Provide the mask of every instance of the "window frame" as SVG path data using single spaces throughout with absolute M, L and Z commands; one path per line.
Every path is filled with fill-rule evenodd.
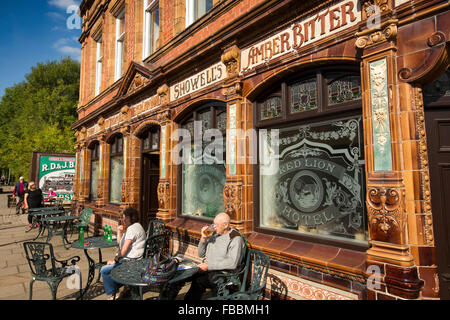
M 226 103 L 219 101 L 216 101 L 204 104 L 193 109 L 176 121 L 178 128 L 183 128 L 184 125 L 192 120 L 193 121 L 199 121 L 198 115 L 203 111 L 209 108 L 211 115 L 211 124 L 210 128 L 217 129 L 218 122 L 217 119 L 218 115 L 222 112 L 216 112 L 217 109 L 221 109 L 225 112 L 227 112 L 227 107 Z M 176 205 L 177 207 L 176 212 L 177 218 L 180 218 L 198 221 L 204 223 L 211 223 L 213 219 L 208 217 L 192 215 L 183 214 L 183 183 L 182 164 L 178 164 L 180 165 L 176 165 L 177 188 L 176 192 L 177 196 Z M 226 166 L 226 149 L 227 145 L 226 136 L 226 129 L 222 130 L 218 129 L 222 132 L 223 139 L 224 145 L 225 143 L 224 163 Z M 192 137 L 192 142 L 195 142 L 194 137 Z
M 89 193 L 89 200 L 92 201 L 96 201 L 98 197 L 93 198 L 92 196 L 93 192 L 92 187 L 93 174 L 92 169 L 92 163 L 96 161 L 100 164 L 100 144 L 97 140 L 96 142 L 92 143 L 90 147 L 89 146 L 90 152 L 90 174 Z M 97 175 L 97 185 L 98 183 L 98 179 L 99 177 Z M 95 192 L 96 194 L 96 189 Z
M 115 35 L 115 74 L 114 79 L 116 81 L 122 77 L 123 73 L 122 69 L 123 69 L 124 52 L 126 28 L 125 21 L 125 7 L 123 7 L 118 13 L 115 17 L 115 26 L 116 30 Z M 123 24 L 123 31 L 124 32 L 120 33 L 121 24 Z
M 337 116 L 340 118 L 362 115 L 362 94 L 360 99 L 331 106 L 328 105 L 328 100 L 324 98 L 328 95 L 327 85 L 329 79 L 326 75 L 332 73 L 343 72 L 347 75 L 360 75 L 362 84 L 362 79 L 359 68 L 351 66 L 342 66 L 329 68 L 325 67 L 312 69 L 293 76 L 284 78 L 272 84 L 271 88 L 280 88 L 260 95 L 253 101 L 253 118 L 255 122 L 254 126 L 258 137 L 260 129 L 279 129 L 305 125 L 312 122 L 319 122 L 333 120 Z M 254 231 L 258 233 L 282 237 L 295 240 L 326 245 L 363 252 L 369 248 L 368 239 L 365 243 L 344 238 L 327 238 L 318 234 L 303 233 L 287 230 L 269 228 L 261 224 L 260 202 L 261 198 L 260 191 L 261 185 L 260 178 L 259 151 L 257 164 L 252 165 L 253 169 L 253 213 Z M 309 79 L 314 75 L 316 76 L 317 81 L 317 109 L 294 113 L 290 113 L 290 104 L 289 100 L 291 97 L 289 88 L 292 84 Z M 260 105 L 266 99 L 281 93 L 282 103 L 282 116 L 276 119 L 260 120 Z M 366 183 L 367 177 L 363 173 L 363 183 L 364 189 L 361 191 L 366 191 Z M 364 145 L 364 139 L 362 136 L 362 142 Z M 258 151 L 260 147 L 260 145 L 258 141 Z M 366 222 L 368 218 L 366 211 Z M 365 198 L 363 195 L 363 202 Z
M 144 0 L 143 11 L 143 51 L 142 58 L 143 60 L 147 58 L 156 51 L 157 47 L 157 42 L 159 38 L 160 34 L 160 19 L 159 0 Z M 157 36 L 155 30 L 155 16 L 158 20 L 158 25 Z
M 214 1 L 212 0 L 185 0 L 185 28 L 187 28 L 202 17 L 204 15 L 211 10 L 214 6 Z M 205 3 L 205 12 L 202 14 L 199 13 L 199 1 L 204 1 Z M 211 1 L 211 8 L 207 11 L 206 4 L 207 1 Z
M 160 151 L 161 135 L 160 127 L 156 126 L 152 126 L 144 131 L 139 137 L 141 141 L 141 153 L 159 153 Z M 158 135 L 158 139 L 157 148 L 153 148 L 154 142 L 154 135 L 156 134 Z M 145 141 L 148 137 L 149 139 L 149 148 L 145 148 Z
M 109 153 L 109 168 L 108 199 L 109 203 L 115 205 L 120 205 L 121 203 L 121 199 L 117 202 L 112 202 L 111 200 L 112 182 L 111 177 L 112 179 L 112 162 L 113 158 L 115 158 L 122 157 L 122 162 L 123 160 L 123 142 L 124 142 L 123 135 L 119 133 L 120 134 L 116 134 L 109 139 L 108 143 L 110 148 Z M 122 147 L 120 151 L 118 151 L 119 147 L 119 143 L 118 142 L 119 140 L 123 141 L 121 142 Z M 122 165 L 122 180 L 120 184 L 120 189 L 121 189 L 121 185 L 123 182 L 123 163 Z M 121 195 L 121 190 L 120 192 Z
M 102 40 L 102 36 L 100 36 L 96 41 L 95 39 L 96 45 L 96 68 L 95 89 L 95 96 L 96 96 L 100 93 L 101 87 L 102 73 L 103 53 Z

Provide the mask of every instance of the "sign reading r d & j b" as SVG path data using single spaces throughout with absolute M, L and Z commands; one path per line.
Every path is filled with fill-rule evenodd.
M 48 193 L 50 188 L 51 188 L 57 193 L 59 198 L 64 198 L 64 201 L 71 201 L 73 196 L 73 185 L 75 173 L 75 157 L 51 156 L 41 156 L 39 163 L 39 186 L 44 194 L 44 196 Z

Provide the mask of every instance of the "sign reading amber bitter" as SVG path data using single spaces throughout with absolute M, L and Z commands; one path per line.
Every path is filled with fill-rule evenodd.
M 288 28 L 263 41 L 243 50 L 241 54 L 241 72 L 246 72 L 254 67 L 290 52 L 298 50 L 303 47 L 332 35 L 355 25 L 361 21 L 361 12 L 360 5 L 357 0 L 346 0 L 294 23 Z

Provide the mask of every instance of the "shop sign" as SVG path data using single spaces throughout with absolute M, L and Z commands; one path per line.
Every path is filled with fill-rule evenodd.
M 170 100 L 173 101 L 202 89 L 212 84 L 222 80 L 226 78 L 226 69 L 225 65 L 221 62 L 216 64 L 176 84 L 170 87 Z
M 355 25 L 361 21 L 361 10 L 359 1 L 355 0 L 345 0 L 316 14 L 307 17 L 293 24 L 288 28 L 263 41 L 243 50 L 241 54 L 241 72 L 245 72 L 260 64 L 268 62 L 290 52 L 299 50 L 303 47 L 332 35 Z
M 73 187 L 75 172 L 75 157 L 70 157 L 40 156 L 39 173 L 39 187 L 45 196 L 51 188 L 57 193 L 58 197 L 62 198 L 66 201 L 71 201 L 73 194 Z

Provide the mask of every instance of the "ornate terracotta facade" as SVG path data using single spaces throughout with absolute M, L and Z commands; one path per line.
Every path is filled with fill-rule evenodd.
M 116 227 L 120 210 L 126 206 L 148 208 L 142 202 L 152 199 L 156 217 L 167 222 L 173 232 L 173 249 L 194 256 L 202 227 L 209 219 L 184 212 L 183 171 L 172 159 L 178 140 L 174 138 L 189 116 L 206 104 L 226 108 L 226 160 L 223 187 L 219 193 L 223 200 L 223 210 L 230 215 L 234 227 L 246 234 L 252 247 L 266 252 L 271 258 L 271 279 L 267 288 L 267 297 L 272 296 L 270 284 L 278 279 L 288 288 L 288 296 L 293 299 L 440 299 L 438 272 L 429 167 L 423 89 L 441 76 L 449 66 L 450 9 L 447 1 L 356 0 L 340 1 L 245 1 L 230 0 L 216 1 L 208 13 L 184 29 L 184 2 L 159 0 L 160 30 L 157 49 L 142 60 L 143 1 L 84 0 L 80 9 L 83 16 L 81 89 L 77 121 L 73 126 L 77 138 L 76 159 L 75 208 L 94 208 L 93 227 L 99 228 L 106 223 Z M 318 81 L 328 76 L 328 70 L 357 72 L 360 89 L 341 109 L 361 121 L 361 151 L 346 156 L 361 165 L 364 184 L 354 191 L 353 205 L 363 212 L 366 225 L 354 219 L 349 222 L 365 229 L 339 240 L 320 232 L 323 225 L 318 216 L 310 216 L 314 223 L 286 222 L 281 211 L 266 221 L 262 213 L 264 201 L 272 196 L 263 187 L 259 164 L 252 161 L 254 141 L 249 131 L 276 128 L 275 119 L 295 98 L 294 86 L 303 74 L 317 74 Z M 156 154 L 151 152 L 144 156 L 143 135 L 154 128 L 158 133 L 159 180 L 154 186 L 154 197 L 145 196 L 144 157 Z M 114 14 L 122 5 L 125 9 L 126 31 L 123 76 L 114 82 Z M 110 203 L 111 179 L 110 141 L 117 135 L 123 137 L 122 182 L 120 186 L 120 203 Z M 93 31 L 102 33 L 104 54 L 101 93 L 94 96 Z M 95 201 L 90 198 L 91 165 L 89 147 L 96 140 L 100 145 L 99 174 Z M 322 146 L 333 156 L 338 150 L 304 138 L 302 148 L 296 152 L 306 159 L 317 159 L 316 167 L 334 164 L 310 156 Z M 307 107 L 322 112 L 334 104 L 330 89 Z M 320 193 L 325 202 L 337 201 L 337 190 L 330 188 Z M 285 119 L 292 126 L 306 121 L 291 110 Z M 283 101 L 279 109 L 269 108 L 264 115 L 261 110 L 269 101 Z M 323 115 L 317 114 L 322 123 L 331 123 L 339 114 Z M 314 181 L 316 174 L 302 170 L 302 181 Z M 284 201 L 294 203 L 292 187 Z M 330 131 L 323 131 L 321 141 L 332 140 L 333 136 L 324 136 Z M 283 195 L 281 182 L 273 194 Z M 329 222 L 330 217 L 324 209 L 321 218 Z M 304 209 L 309 214 L 314 203 Z M 301 125 L 297 131 L 307 135 Z M 322 88 L 332 82 L 324 80 Z M 275 118 L 265 120 L 267 113 Z M 285 209 L 293 216 L 298 213 Z M 290 177 L 299 180 L 299 174 Z M 141 212 L 143 220 L 149 218 Z

